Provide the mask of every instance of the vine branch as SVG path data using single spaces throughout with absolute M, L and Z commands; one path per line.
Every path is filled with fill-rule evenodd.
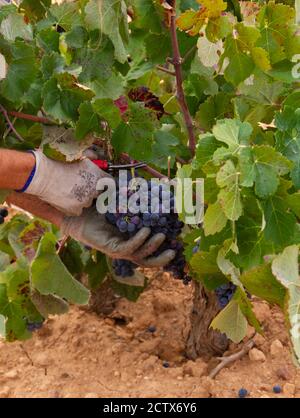
M 221 357 L 218 359 L 221 361 L 218 366 L 215 367 L 211 372 L 209 376 L 210 378 L 214 379 L 219 373 L 222 369 L 226 367 L 230 364 L 235 362 L 243 357 L 253 348 L 255 344 L 253 340 L 254 339 L 249 340 L 240 351 L 229 356 Z
M 196 141 L 193 121 L 188 107 L 183 88 L 182 58 L 180 52 L 178 39 L 177 35 L 176 18 L 176 1 L 174 0 L 172 3 L 172 8 L 169 12 L 170 20 L 170 28 L 172 44 L 173 52 L 173 58 L 172 62 L 174 66 L 175 70 L 177 90 L 177 95 L 178 101 L 182 111 L 187 129 L 189 138 L 189 148 L 191 152 L 192 156 L 194 156 L 196 147 Z
M 0 112 L 2 113 L 8 124 L 10 129 L 16 136 L 21 142 L 24 142 L 24 140 L 22 136 L 18 133 L 10 119 L 8 115 L 8 113 L 6 109 L 0 104 Z
M 156 67 L 159 71 L 164 72 L 170 75 L 175 76 L 176 76 L 176 73 L 175 72 L 168 69 L 162 66 L 159 65 Z
M 39 123 L 46 124 L 54 124 L 56 123 L 49 119 L 44 117 L 40 117 L 32 115 L 14 111 L 8 111 L 7 114 L 15 117 L 21 119 L 28 120 Z

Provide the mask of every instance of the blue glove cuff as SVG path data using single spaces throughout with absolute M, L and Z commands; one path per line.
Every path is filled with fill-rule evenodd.
M 30 175 L 27 180 L 24 186 L 21 190 L 16 190 L 16 192 L 21 193 L 25 193 L 28 188 L 30 185 L 33 179 L 36 172 L 36 167 L 37 169 L 36 162 L 32 170 Z M 35 156 L 34 152 L 32 151 L 27 151 L 30 153 Z

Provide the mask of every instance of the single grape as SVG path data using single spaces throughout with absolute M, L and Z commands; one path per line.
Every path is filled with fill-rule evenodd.
M 136 225 L 132 223 L 128 224 L 128 232 L 130 233 L 134 233 L 136 230 Z
M 148 328 L 148 332 L 153 333 L 157 332 L 156 331 L 156 327 L 154 326 L 149 326 Z
M 273 387 L 273 392 L 276 394 L 278 394 L 282 392 L 282 387 L 279 385 L 277 385 Z
M 238 397 L 241 398 L 245 398 L 247 397 L 249 393 L 248 393 L 247 389 L 243 388 L 241 388 L 238 392 Z

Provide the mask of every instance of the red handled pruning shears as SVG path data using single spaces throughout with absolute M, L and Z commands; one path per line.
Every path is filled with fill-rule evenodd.
M 99 168 L 104 171 L 111 172 L 118 170 L 127 170 L 143 168 L 147 166 L 147 164 L 143 162 L 129 164 L 121 165 L 114 165 L 109 162 L 110 161 L 104 160 L 93 160 L 93 163 L 99 167 L 97 168 Z

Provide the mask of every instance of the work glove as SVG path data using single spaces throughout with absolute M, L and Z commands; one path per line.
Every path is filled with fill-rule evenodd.
M 33 152 L 36 159 L 36 166 L 29 180 L 25 191 L 24 192 L 37 197 L 51 205 L 67 215 L 71 215 L 78 216 L 82 214 L 83 209 L 91 206 L 93 201 L 101 193 L 95 189 L 100 178 L 111 177 L 110 175 L 100 169 L 88 159 L 83 160 L 75 163 L 64 163 L 55 161 L 48 158 L 40 151 Z
M 159 248 L 166 239 L 165 234 L 157 234 L 150 238 L 151 231 L 150 228 L 143 228 L 133 237 L 127 240 L 124 235 L 120 233 L 116 227 L 108 223 L 104 215 L 99 214 L 94 206 L 93 208 L 86 209 L 80 217 L 65 217 L 61 226 L 61 230 L 64 235 L 70 236 L 78 241 L 103 253 L 114 259 L 120 259 L 129 260 L 137 265 L 150 268 L 157 267 L 162 267 L 170 263 L 175 257 L 176 253 L 172 250 L 168 250 L 156 257 L 152 256 Z

